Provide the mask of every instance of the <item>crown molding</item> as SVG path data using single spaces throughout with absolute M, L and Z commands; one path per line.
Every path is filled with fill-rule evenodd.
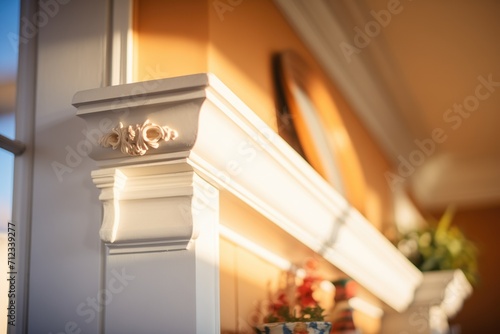
M 211 74 L 199 74 L 103 88 L 76 93 L 73 103 L 78 109 L 77 115 L 86 120 L 88 138 L 93 144 L 89 156 L 96 160 L 101 169 L 93 173 L 94 181 L 102 190 L 101 197 L 104 206 L 109 205 L 109 218 L 105 219 L 101 236 L 110 247 L 121 242 L 135 247 L 136 242 L 156 245 L 160 240 L 181 243 L 180 248 L 189 246 L 197 234 L 193 232 L 174 234 L 166 219 L 149 223 L 151 230 L 137 234 L 139 222 L 133 220 L 116 222 L 116 213 L 123 203 L 127 203 L 135 216 L 148 215 L 152 209 L 168 213 L 175 209 L 156 199 L 161 198 L 167 201 L 184 196 L 188 215 L 182 226 L 197 225 L 198 211 L 205 208 L 205 204 L 217 190 L 227 191 L 303 244 L 346 273 L 383 301 L 398 311 L 404 310 L 413 300 L 414 292 L 423 276 L 407 259 L 274 131 L 267 125 L 219 80 Z M 141 124 L 146 120 L 175 129 L 178 135 L 175 140 L 159 142 L 158 147 L 140 156 L 130 156 L 117 149 L 99 147 L 99 138 L 118 124 Z M 198 177 L 206 183 L 198 188 L 192 181 Z M 111 236 L 114 230 L 118 231 L 114 240 Z M 164 243 L 160 249 L 168 250 Z M 130 201 L 139 201 L 135 206 Z

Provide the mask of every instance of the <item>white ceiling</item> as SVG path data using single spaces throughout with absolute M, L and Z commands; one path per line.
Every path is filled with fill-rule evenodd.
M 500 132 L 497 128 L 500 123 L 500 19 L 500 1 L 490 0 L 469 1 L 465 0 L 446 1 L 442 0 L 274 0 L 322 63 L 326 70 L 345 92 L 360 117 L 378 140 L 394 164 L 397 180 L 409 190 L 420 205 L 428 209 L 441 209 L 451 203 L 464 207 L 491 205 L 500 203 Z M 416 152 L 423 150 L 416 141 L 427 144 L 428 154 Z M 403 165 L 403 160 L 410 162 L 411 173 Z M 383 24 L 377 22 L 376 15 Z

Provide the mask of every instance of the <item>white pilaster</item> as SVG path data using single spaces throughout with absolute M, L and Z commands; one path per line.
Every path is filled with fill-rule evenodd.
M 107 247 L 104 286 L 99 292 L 95 304 L 90 300 L 86 301 L 88 308 L 79 309 L 79 314 L 90 321 L 92 317 L 92 309 L 103 314 L 104 333 L 219 333 L 218 238 L 219 206 L 219 194 L 217 190 L 192 171 L 171 172 L 171 166 L 159 163 L 115 168 L 109 168 L 93 171 L 92 177 L 97 187 L 101 189 L 100 199 L 103 204 L 103 220 L 100 233 L 101 238 Z

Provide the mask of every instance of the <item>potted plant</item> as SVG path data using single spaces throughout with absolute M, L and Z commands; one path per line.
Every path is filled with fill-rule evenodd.
M 397 244 L 398 249 L 418 268 L 423 272 L 445 270 L 458 269 L 462 270 L 469 282 L 473 285 L 477 284 L 478 279 L 477 254 L 477 250 L 473 242 L 467 239 L 463 232 L 457 226 L 450 226 L 455 212 L 454 207 L 449 207 L 442 216 L 439 221 L 430 223 L 424 228 L 409 232 L 402 235 Z
M 267 306 L 267 312 L 263 319 L 263 324 L 255 326 L 256 334 L 326 334 L 330 333 L 332 323 L 324 321 L 324 310 L 320 305 L 313 295 L 321 280 L 318 276 L 314 275 L 315 264 L 310 260 L 305 269 L 305 276 L 302 278 L 297 278 L 293 273 L 287 273 L 285 285 L 272 295 Z M 299 283 L 295 284 L 298 279 Z

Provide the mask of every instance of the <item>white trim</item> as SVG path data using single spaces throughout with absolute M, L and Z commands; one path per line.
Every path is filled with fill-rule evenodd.
M 373 318 L 381 318 L 384 314 L 384 313 L 383 309 L 377 306 L 376 306 L 362 298 L 358 297 L 354 297 L 348 300 L 348 302 L 350 307 L 354 308 L 353 309 L 363 313 Z
M 184 172 L 170 173 L 169 169 L 160 164 L 152 166 L 147 164 L 129 167 L 101 169 L 92 172 L 93 183 L 102 191 L 99 198 L 103 203 L 103 220 L 100 231 L 101 240 L 106 243 L 110 254 L 136 253 L 165 251 L 184 250 L 188 248 L 193 238 L 196 238 L 196 231 L 197 227 L 194 223 L 194 215 L 191 208 L 200 202 L 204 207 L 215 210 L 203 196 L 203 188 L 204 183 L 194 172 Z M 136 227 L 140 220 L 140 228 Z
M 99 162 L 102 167 L 129 168 L 148 165 L 153 170 L 177 172 L 193 170 L 211 184 L 231 193 L 293 237 L 329 261 L 396 310 L 402 311 L 412 302 L 414 291 L 420 283 L 422 275 L 402 254 L 279 136 L 218 79 L 209 73 L 96 89 L 77 93 L 72 102 L 78 109 L 78 115 L 87 121 L 89 132 L 101 131 L 100 126 L 102 120 L 132 124 L 148 119 L 159 124 L 165 124 L 177 130 L 179 135 L 175 141 L 163 142 L 155 151 L 148 151 L 143 157 L 130 157 L 110 148 L 94 147 L 90 156 Z M 125 106 L 134 110 L 128 113 L 118 112 Z M 139 91 L 142 95 L 140 100 L 132 94 Z M 144 87 L 151 88 L 144 94 Z
M 113 85 L 124 84 L 132 82 L 133 72 L 133 0 L 112 0 L 112 22 L 111 41 L 112 45 L 111 56 L 111 84 Z
M 472 287 L 461 270 L 449 270 L 445 271 L 424 272 L 422 285 L 417 289 L 412 307 L 424 306 L 439 306 L 444 312 L 448 318 L 450 318 L 457 314 L 462 307 L 464 300 L 468 298 L 472 292 Z
M 277 255 L 265 248 L 257 244 L 227 227 L 223 225 L 219 225 L 219 234 L 226 239 L 231 242 L 239 246 L 273 265 L 282 270 L 287 272 L 291 271 L 295 273 L 296 269 L 292 263 L 286 259 Z
M 166 328 L 174 333 L 220 333 L 220 309 L 218 225 L 219 221 L 219 192 L 193 172 L 171 173 L 165 164 L 146 164 L 126 167 L 102 169 L 92 173 L 93 180 L 101 191 L 100 199 L 104 207 L 101 236 L 107 247 L 105 266 L 106 278 L 106 289 L 113 292 L 112 273 L 120 268 L 132 278 L 133 282 L 120 292 L 120 298 L 103 306 L 104 332 L 124 333 L 133 325 L 135 333 L 141 327 L 143 332 L 156 333 L 164 332 Z M 147 310 L 162 310 L 151 315 Z M 208 199 L 205 192 L 212 195 Z

